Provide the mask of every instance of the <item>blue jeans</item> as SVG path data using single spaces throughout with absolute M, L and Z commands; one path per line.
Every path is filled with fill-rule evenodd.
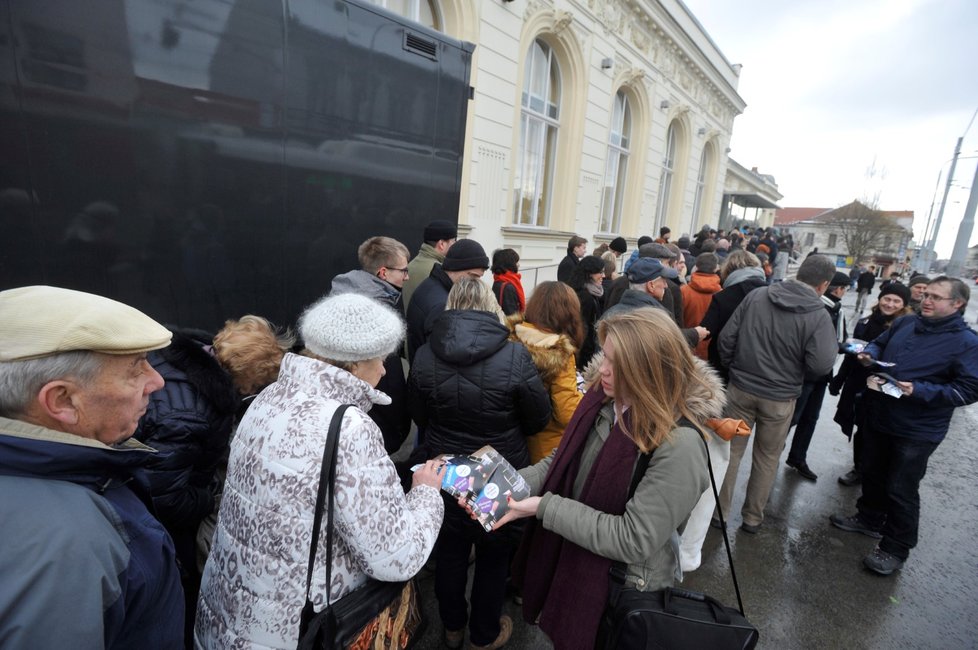
M 896 436 L 880 430 L 868 423 L 861 429 L 862 443 L 862 495 L 856 504 L 861 518 L 871 526 L 879 527 L 883 537 L 879 544 L 880 549 L 897 557 L 905 560 L 918 541 L 919 511 L 920 507 L 919 486 L 926 472 L 929 458 L 940 443 Z

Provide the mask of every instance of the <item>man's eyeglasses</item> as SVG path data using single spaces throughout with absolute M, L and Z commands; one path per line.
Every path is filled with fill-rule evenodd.
M 393 271 L 397 271 L 407 276 L 409 271 L 408 267 L 401 268 L 385 267 L 386 268 L 388 272 Z
M 952 297 L 946 297 L 926 292 L 922 294 L 922 300 L 927 300 L 935 302 L 939 302 L 947 300 L 952 300 Z

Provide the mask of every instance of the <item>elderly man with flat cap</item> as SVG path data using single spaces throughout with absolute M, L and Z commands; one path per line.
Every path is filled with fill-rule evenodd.
M 150 514 L 142 469 L 156 451 L 131 438 L 153 392 L 163 387 L 163 380 L 146 360 L 146 353 L 169 345 L 171 332 L 137 310 L 99 296 L 52 287 L 32 286 L 0 292 L 0 520 L 4 529 L 0 566 L 0 644 L 5 648 L 179 648 L 183 646 L 183 595 L 172 541 L 161 524 Z

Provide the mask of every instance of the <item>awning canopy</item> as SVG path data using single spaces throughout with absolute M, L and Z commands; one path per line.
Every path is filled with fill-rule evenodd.
M 753 192 L 725 192 L 724 195 L 737 205 L 747 208 L 770 209 L 780 209 L 780 206 L 757 193 Z

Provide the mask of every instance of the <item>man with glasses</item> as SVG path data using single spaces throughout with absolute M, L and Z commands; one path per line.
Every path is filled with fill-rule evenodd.
M 389 237 L 377 236 L 365 240 L 358 249 L 358 257 L 361 268 L 337 276 L 332 280 L 331 295 L 355 293 L 369 297 L 389 306 L 403 317 L 402 288 L 405 282 L 410 276 L 408 266 L 409 251 L 403 243 Z M 384 361 L 385 374 L 377 385 L 377 389 L 388 395 L 393 402 L 389 405 L 375 405 L 368 413 L 383 433 L 386 450 L 390 453 L 397 451 L 409 433 L 411 424 L 406 399 L 406 381 L 400 355 L 394 352 Z
M 917 543 L 920 505 L 919 485 L 926 472 L 929 457 L 946 436 L 954 409 L 978 401 L 978 335 L 966 325 L 963 313 L 970 297 L 970 289 L 962 280 L 941 276 L 929 282 L 922 296 L 920 314 L 897 319 L 889 329 L 871 343 L 856 359 L 877 373 L 869 377 L 861 405 L 865 409 L 864 444 L 865 466 L 861 496 L 856 505 L 857 513 L 851 516 L 831 515 L 831 523 L 842 530 L 860 533 L 880 540 L 875 550 L 862 561 L 866 568 L 880 575 L 889 575 L 901 568 Z

